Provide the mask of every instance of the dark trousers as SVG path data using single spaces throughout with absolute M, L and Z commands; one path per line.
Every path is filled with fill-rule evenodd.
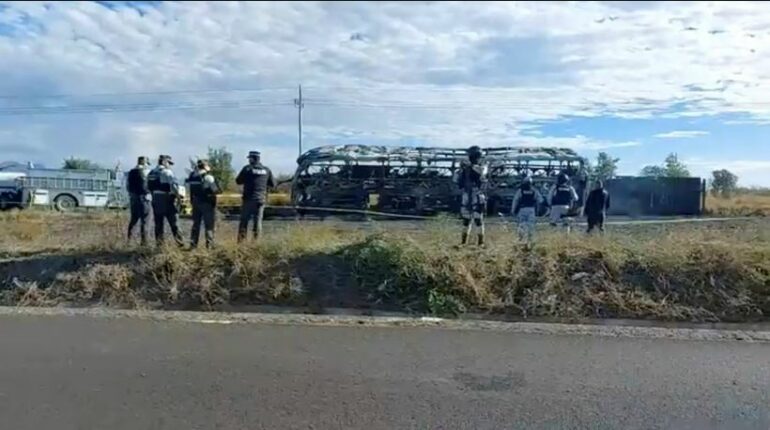
M 253 235 L 256 240 L 262 233 L 262 223 L 264 212 L 264 203 L 259 201 L 251 200 L 244 200 L 241 207 L 240 220 L 238 234 L 238 240 L 239 242 L 243 241 L 246 237 L 249 221 L 253 221 Z
M 150 212 L 150 203 L 144 195 L 131 195 L 130 200 L 130 221 L 128 227 L 128 235 L 127 233 L 128 240 L 131 240 L 136 224 L 139 223 L 141 243 L 144 246 L 147 242 L 147 232 L 146 227 Z
M 595 228 L 598 228 L 600 232 L 604 233 L 604 225 L 606 217 L 606 214 L 602 212 L 603 213 L 591 214 L 587 214 L 587 220 L 588 226 L 587 233 L 591 233 Z
M 155 239 L 159 246 L 164 242 L 164 225 L 167 221 L 175 241 L 179 246 L 183 245 L 183 240 L 179 231 L 177 223 L 177 209 L 175 203 L 175 196 L 168 194 L 154 193 L 152 197 L 152 204 L 155 232 Z
M 206 246 L 208 248 L 212 247 L 214 243 L 215 215 L 216 211 L 214 204 L 206 202 L 194 202 L 192 208 L 192 214 L 193 222 L 191 232 L 191 247 L 196 248 L 199 240 L 201 223 L 204 225 Z

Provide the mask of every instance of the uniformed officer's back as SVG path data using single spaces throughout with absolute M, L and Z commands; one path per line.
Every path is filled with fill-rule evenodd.
M 270 169 L 258 162 L 244 166 L 236 179 L 236 183 L 242 186 L 242 198 L 245 200 L 253 200 L 265 202 L 268 189 L 274 186 L 272 173 Z
M 239 242 L 245 239 L 249 221 L 253 222 L 253 234 L 256 239 L 261 235 L 262 229 L 262 222 L 268 189 L 275 186 L 272 171 L 261 163 L 261 154 L 257 151 L 251 151 L 248 156 L 249 163 L 241 169 L 236 179 L 236 183 L 242 186 L 242 201 L 238 237 Z
M 214 243 L 214 234 L 216 218 L 216 197 L 221 191 L 214 176 L 210 170 L 210 166 L 207 160 L 200 159 L 196 164 L 196 169 L 191 172 L 186 182 L 189 187 L 190 195 L 192 206 L 192 213 L 193 223 L 191 231 L 191 239 L 190 243 L 192 248 L 196 248 L 199 240 L 201 223 L 204 225 L 205 231 L 206 244 L 207 248 L 212 247 Z

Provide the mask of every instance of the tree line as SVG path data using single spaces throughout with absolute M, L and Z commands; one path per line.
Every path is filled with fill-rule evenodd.
M 677 154 L 671 152 L 665 159 L 661 165 L 650 165 L 643 167 L 638 175 L 644 177 L 665 178 L 679 178 L 692 176 L 689 169 L 679 158 Z M 734 194 L 738 189 L 738 176 L 726 169 L 712 171 L 712 176 L 709 181 L 710 190 L 712 195 L 720 197 L 728 197 Z M 605 181 L 616 177 L 619 158 L 614 158 L 604 152 L 600 152 L 597 157 L 595 166 L 589 166 L 589 170 L 592 177 Z

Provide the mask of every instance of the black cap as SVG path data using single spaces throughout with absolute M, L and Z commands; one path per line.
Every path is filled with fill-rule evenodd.
M 162 161 L 166 161 L 171 165 L 175 164 L 174 163 L 172 160 L 172 157 L 169 155 L 160 155 L 159 160 L 160 163 L 164 162 Z
M 254 150 L 255 151 L 250 151 L 248 155 L 248 158 L 256 157 L 260 157 L 261 155 L 262 154 L 258 151 Z
M 147 157 L 143 156 L 139 156 L 137 160 L 137 164 L 143 164 L 147 162 Z

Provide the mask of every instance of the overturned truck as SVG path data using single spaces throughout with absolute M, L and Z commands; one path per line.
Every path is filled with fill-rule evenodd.
M 465 149 L 452 148 L 346 145 L 317 147 L 303 154 L 298 160 L 298 166 L 292 182 L 292 201 L 295 206 L 322 208 L 366 209 L 391 213 L 421 215 L 430 215 L 442 212 L 459 212 L 461 192 L 452 179 L 455 172 L 467 157 Z M 580 199 L 573 211 L 578 212 L 583 205 L 588 187 L 586 160 L 570 149 L 519 147 L 482 148 L 484 160 L 489 169 L 487 192 L 489 213 L 509 213 L 516 190 L 523 177 L 528 174 L 533 178 L 534 185 L 546 195 L 559 173 L 563 172 L 569 175 Z

